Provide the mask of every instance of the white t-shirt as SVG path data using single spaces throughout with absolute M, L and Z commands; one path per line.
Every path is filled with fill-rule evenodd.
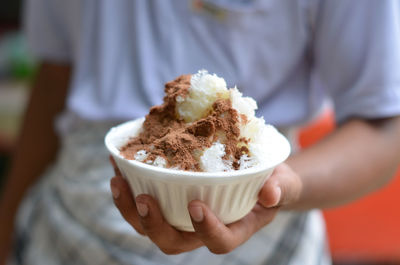
M 341 121 L 352 116 L 358 116 L 371 118 L 392 116 L 400 113 L 400 2 L 395 0 L 367 0 L 362 2 L 343 0 L 322 1 L 314 0 L 281 1 L 265 0 L 167 0 L 135 1 L 27 0 L 25 21 L 29 43 L 35 56 L 43 60 L 70 62 L 73 66 L 73 76 L 67 103 L 67 109 L 89 120 L 130 119 L 145 115 L 150 106 L 160 103 L 163 96 L 163 84 L 184 73 L 194 73 L 201 69 L 206 69 L 225 78 L 230 86 L 236 85 L 245 95 L 255 97 L 259 106 L 258 115 L 264 116 L 267 122 L 280 126 L 290 126 L 300 124 L 310 119 L 321 106 L 326 98 L 330 98 L 334 105 L 337 119 Z

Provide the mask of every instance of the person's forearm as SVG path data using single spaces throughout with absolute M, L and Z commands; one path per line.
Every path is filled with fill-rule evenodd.
M 325 139 L 313 146 L 289 158 L 288 163 L 291 167 L 300 177 L 302 181 L 302 190 L 299 200 L 295 203 L 286 207 L 292 209 L 305 209 L 334 207 L 356 199 L 384 185 L 394 173 L 400 161 L 400 117 L 374 121 L 352 120 L 345 123 Z
M 63 108 L 70 75 L 70 67 L 65 65 L 49 64 L 45 63 L 40 66 L 38 74 L 33 85 L 29 103 L 26 112 L 21 132 L 12 161 L 11 169 L 5 184 L 0 203 L 0 219 L 2 224 L 0 231 L 1 238 L 0 257 L 5 257 L 12 231 L 15 213 L 18 206 L 27 189 L 32 185 L 54 157 L 58 147 L 58 143 L 56 135 L 54 131 L 54 118 Z M 0 260 L 0 264 L 5 261 Z

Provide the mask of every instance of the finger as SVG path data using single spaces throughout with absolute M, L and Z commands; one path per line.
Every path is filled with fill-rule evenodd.
M 251 235 L 252 234 L 256 232 L 263 227 L 271 222 L 275 217 L 279 210 L 279 207 L 267 208 L 263 207 L 261 204 L 257 203 L 250 213 L 240 220 L 232 224 L 228 225 L 232 230 L 241 228 L 239 226 L 253 227 L 253 231 L 250 231 Z M 238 226 L 238 228 L 235 227 Z
M 116 176 L 122 176 L 121 172 L 118 167 L 113 157 L 110 154 L 109 159 L 112 165 Z
M 229 252 L 235 248 L 239 244 L 238 239 L 234 238 L 233 234 L 230 229 L 223 224 L 212 212 L 203 202 L 196 200 L 189 203 L 188 209 L 191 217 L 193 226 L 196 234 L 212 253 L 217 254 L 224 254 Z
M 113 199 L 116 206 L 125 220 L 139 233 L 145 236 L 145 232 L 140 222 L 140 219 L 137 212 L 135 201 L 129 186 L 127 182 L 120 176 L 116 176 L 111 179 L 110 183 L 110 187 L 113 195 Z
M 195 249 L 203 245 L 201 241 L 192 233 L 179 231 L 172 227 L 164 218 L 156 200 L 148 195 L 142 194 L 136 197 L 136 203 L 140 216 L 140 220 L 146 234 L 165 254 L 177 254 Z
M 229 228 L 235 236 L 240 237 L 241 242 L 239 243 L 241 244 L 245 242 L 255 233 L 273 220 L 278 212 L 279 208 L 277 207 L 270 208 L 266 208 L 261 205 L 257 203 L 250 213 L 243 218 L 233 223 L 228 225 Z
M 276 167 L 273 173 L 270 177 L 266 182 L 260 191 L 259 196 L 259 202 L 265 207 L 269 207 L 282 206 L 287 205 L 294 202 L 298 200 L 302 188 L 302 184 L 299 176 L 286 164 L 282 163 Z
M 279 182 L 276 178 L 273 178 L 275 172 L 274 172 L 261 189 L 258 196 L 259 200 L 258 200 L 263 206 L 267 208 L 276 206 L 280 203 L 281 197 L 281 193 L 282 193 Z
M 208 247 L 210 251 L 216 254 L 225 254 L 230 252 L 234 249 L 248 240 L 254 233 L 267 224 L 274 218 L 278 210 L 277 208 L 267 209 L 258 204 L 254 208 L 248 215 L 238 221 L 226 226 L 218 219 L 206 205 L 200 201 L 192 201 L 189 205 L 189 211 L 191 215 L 193 225 L 197 235 L 204 243 Z M 201 220 L 201 214 L 203 215 L 203 219 Z M 199 213 L 200 209 L 203 213 Z

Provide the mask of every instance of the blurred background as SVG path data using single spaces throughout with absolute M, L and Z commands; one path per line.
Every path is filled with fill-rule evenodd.
M 324 212 L 329 236 L 329 242 L 334 261 L 336 265 L 377 264 L 400 264 L 400 169 L 396 176 L 390 184 L 383 189 L 369 196 L 344 207 L 330 210 Z M 24 115 L 24 111 L 29 94 L 30 83 L 35 73 L 35 62 L 29 57 L 24 37 L 21 30 L 20 16 L 21 10 L 21 1 L 13 0 L 3 0 L 0 9 L 0 184 L 2 188 L 13 153 L 15 148 L 20 125 Z M 319 140 L 332 130 L 335 126 L 332 111 L 328 108 L 321 115 L 317 121 L 304 127 L 299 134 L 299 140 L 302 147 L 310 146 Z
M 25 108 L 29 92 L 29 83 L 34 75 L 35 67 L 34 63 L 27 53 L 26 43 L 20 30 L 21 26 L 20 19 L 21 1 L 11 1 L 7 0 L 2 2 L 0 9 L 0 183 L 3 184 L 7 169 L 13 149 L 14 149 L 19 127 Z

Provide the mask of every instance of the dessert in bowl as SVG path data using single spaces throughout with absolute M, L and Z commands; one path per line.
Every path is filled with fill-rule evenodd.
M 224 79 L 200 70 L 197 74 L 182 76 L 166 84 L 165 88 L 166 94 L 163 105 L 152 107 L 146 117 L 127 122 L 112 128 L 105 137 L 105 144 L 135 196 L 143 193 L 151 195 L 157 199 L 165 219 L 178 230 L 194 231 L 187 208 L 189 202 L 196 199 L 204 201 L 225 225 L 239 220 L 252 210 L 257 201 L 258 193 L 264 183 L 272 173 L 275 167 L 286 159 L 290 152 L 290 144 L 272 125 L 266 125 L 263 119 L 255 117 L 256 102 L 252 99 L 244 96 L 235 88 L 227 89 Z

